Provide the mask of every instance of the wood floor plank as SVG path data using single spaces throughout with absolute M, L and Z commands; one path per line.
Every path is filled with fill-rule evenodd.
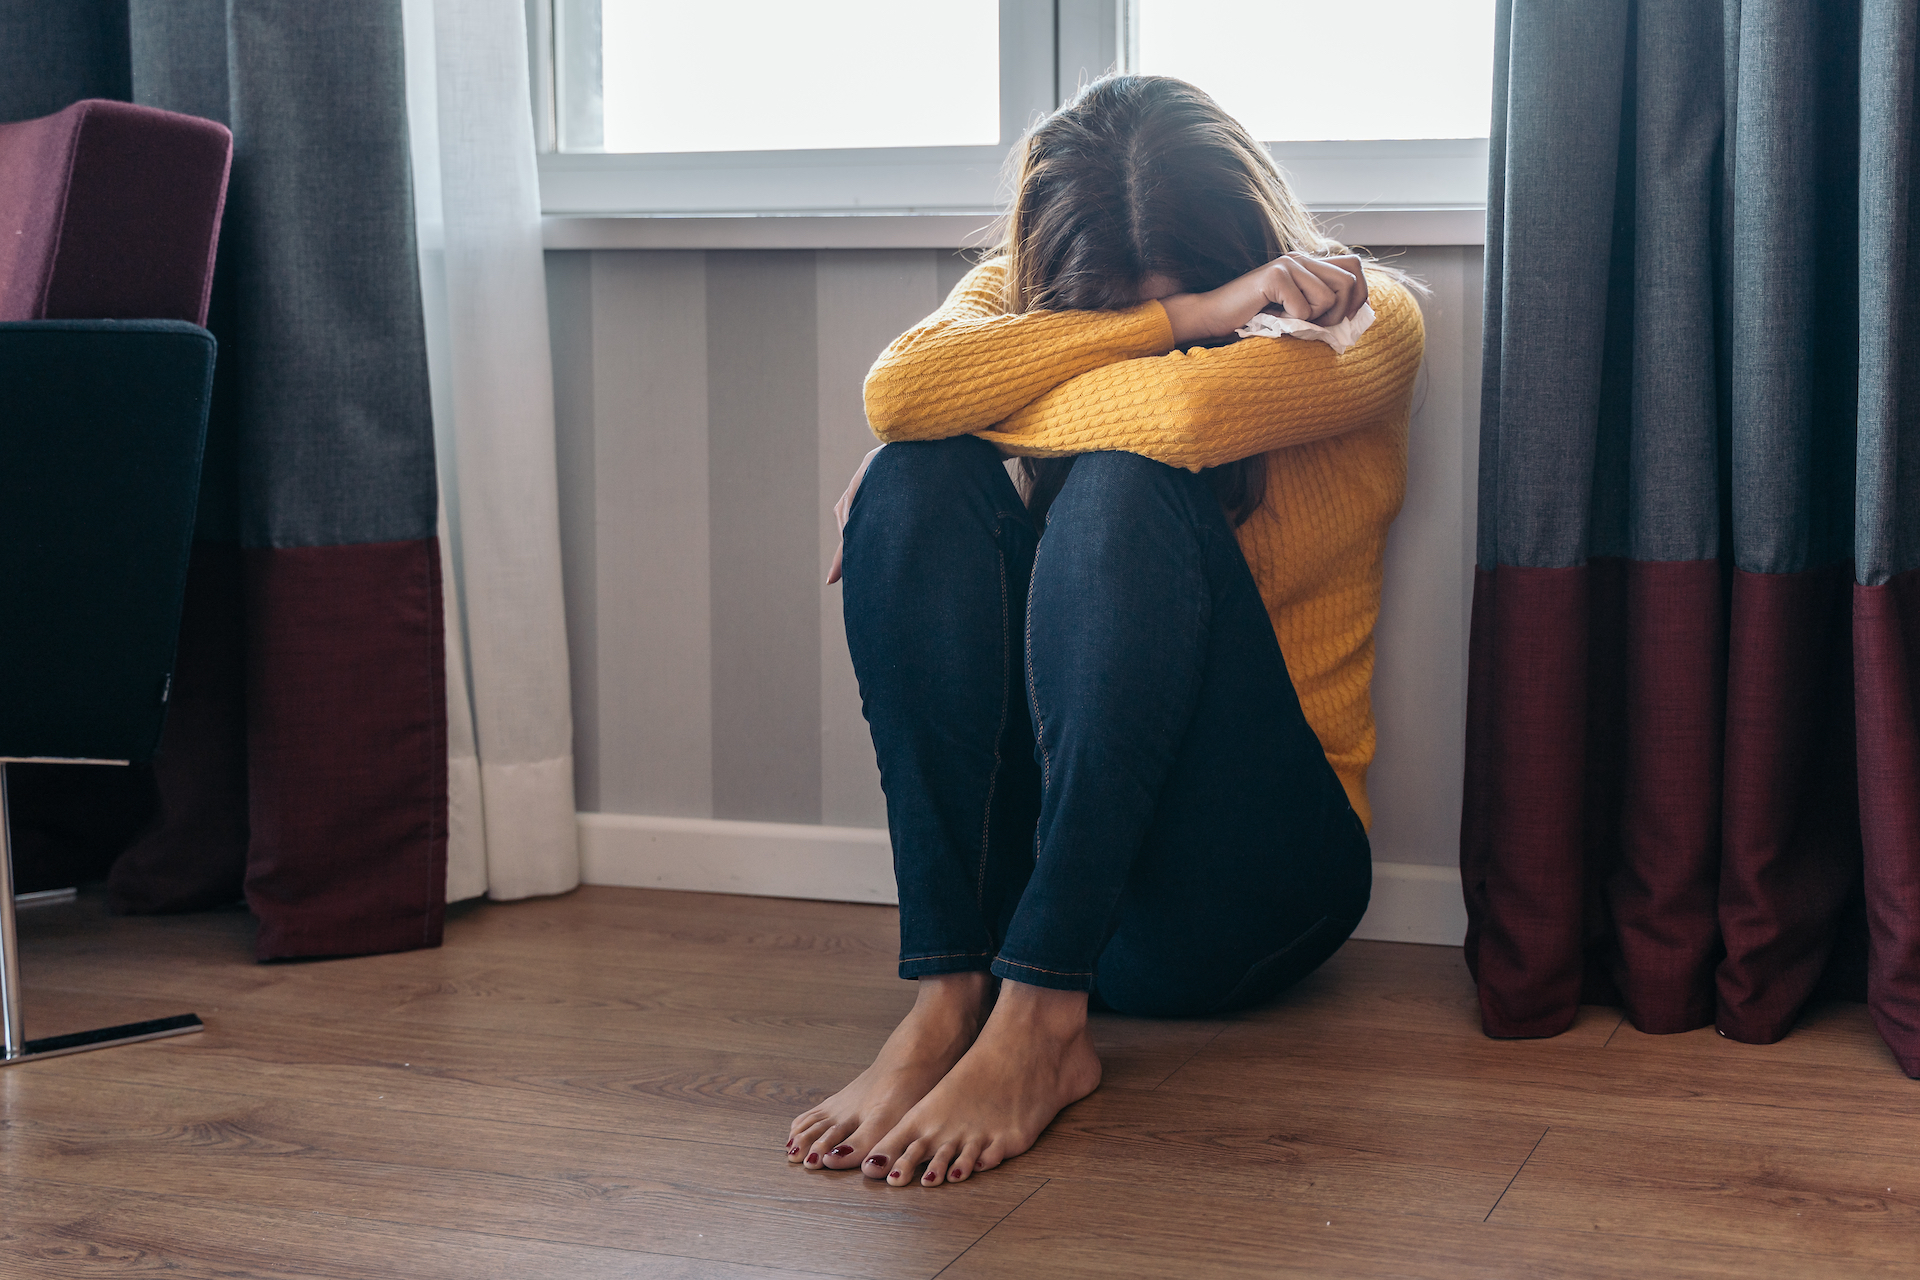
M 1168 1191 L 1147 1181 L 1129 1188 L 1050 1181 L 944 1272 L 940 1280 L 1046 1276 L 1051 1280 L 1110 1280 L 1117 1276 L 1178 1276 L 1186 1280 L 1252 1276 L 1344 1280 L 1647 1280 L 1651 1277 L 1726 1280 L 1829 1280 L 1886 1280 L 1913 1275 L 1911 1265 L 1649 1238 L 1509 1227 L 1490 1223 L 1444 1223 L 1397 1215 L 1337 1213 L 1283 1203 L 1250 1215 L 1235 1201 Z
M 1763 1131 L 1712 1142 L 1672 1137 L 1658 1139 L 1558 1127 L 1550 1130 L 1491 1216 L 1494 1223 L 1642 1236 L 1914 1264 L 1920 1243 L 1920 1154 L 1868 1153 L 1781 1143 Z
M 44 1072 L 51 1062 L 15 1069 L 37 1073 L 25 1088 L 9 1091 L 4 1114 L 10 1160 L 57 1170 L 59 1179 L 119 1192 L 168 1187 L 196 1202 L 249 1206 L 279 1217 L 318 1207 L 352 1216 L 425 1227 L 455 1224 L 519 1238 L 745 1263 L 830 1259 L 821 1269 L 852 1276 L 932 1275 L 998 1221 L 1040 1183 L 1009 1173 L 967 1195 L 918 1194 L 846 1173 L 821 1173 L 786 1164 L 777 1145 L 748 1160 L 732 1147 L 523 1125 L 386 1108 L 377 1100 L 343 1104 L 128 1085 L 106 1092 Z
M 0 1231 L 0 1256 L 6 1257 L 5 1274 L 20 1279 L 164 1274 L 176 1280 L 350 1280 L 472 1280 L 476 1277 L 547 1275 L 579 1280 L 797 1280 L 836 1273 L 796 1268 L 747 1265 L 517 1237 L 504 1234 L 387 1222 L 308 1207 L 269 1215 L 256 1209 L 222 1206 L 187 1197 L 35 1179 L 9 1179 Z
M 434 1032 L 414 1037 L 406 1064 L 383 1059 L 391 1035 L 344 1022 L 322 1027 L 294 1018 L 266 1028 L 257 1017 L 245 1043 L 228 1046 L 215 1034 L 36 1068 L 95 1083 L 170 1084 L 184 1069 L 166 1055 L 190 1055 L 193 1087 L 245 1093 L 270 1078 L 280 1090 L 354 1100 L 381 1098 L 387 1107 L 532 1124 L 724 1143 L 762 1154 L 784 1134 L 790 1116 L 817 1102 L 826 1090 L 797 1090 L 794 1084 L 831 1068 L 799 1060 L 684 1048 L 635 1054 L 600 1042 L 584 1042 L 557 1055 L 553 1045 L 525 1035 Z M 1073 1168 L 1088 1176 L 1128 1180 L 1148 1176 L 1179 1186 L 1223 1188 L 1235 1196 L 1348 1195 L 1384 1207 L 1411 1202 L 1448 1216 L 1483 1217 L 1540 1135 L 1533 1123 L 1498 1119 L 1465 1125 L 1406 1111 L 1175 1096 L 1110 1086 L 1065 1112 L 1018 1168 L 1027 1177 L 1045 1177 Z
M 1062 1114 L 1035 1148 L 1012 1165 L 1023 1175 L 1129 1185 L 1144 1182 L 1166 1189 L 1225 1198 L 1343 1205 L 1364 1212 L 1415 1213 L 1440 1218 L 1482 1220 L 1540 1139 L 1541 1127 L 1528 1119 L 1478 1118 L 1468 1123 L 1408 1110 L 1285 1100 L 1231 1099 L 1104 1088 Z
M 1357 942 L 1273 1005 L 1215 1020 L 1095 1019 L 1107 1083 L 1061 1116 L 1032 1152 L 957 1188 L 892 1188 L 788 1167 L 779 1148 L 790 1116 L 841 1086 L 876 1050 L 914 992 L 893 976 L 894 914 L 869 906 L 598 889 L 530 903 L 457 907 L 442 950 L 301 964 L 254 965 L 251 920 L 240 912 L 171 919 L 109 919 L 97 899 L 22 915 L 31 1035 L 194 1009 L 209 1021 L 201 1035 L 0 1069 L 0 1274 L 437 1275 L 744 1277 L 763 1274 L 946 1275 L 1668 1276 L 1892 1276 L 1912 1273 L 1920 1090 L 1898 1073 L 1859 1006 L 1815 1008 L 1780 1046 L 1736 1046 L 1713 1033 L 1645 1037 L 1609 1009 L 1584 1009 L 1572 1032 L 1546 1041 L 1488 1041 L 1457 949 Z
M 1747 1046 L 1713 1057 L 1685 1055 L 1672 1043 L 1632 1056 L 1597 1050 L 1583 1053 L 1552 1041 L 1417 1041 L 1324 1034 L 1304 1043 L 1292 1037 L 1253 1035 L 1235 1038 L 1231 1029 L 1162 1089 L 1223 1097 L 1288 1096 L 1304 1100 L 1370 1098 L 1378 1104 L 1471 1121 L 1478 1117 L 1527 1117 L 1544 1126 L 1597 1125 L 1650 1136 L 1673 1132 L 1705 1137 L 1772 1131 L 1802 1143 L 1842 1142 L 1857 1150 L 1909 1150 L 1913 1123 L 1920 1120 L 1920 1090 L 1896 1071 L 1877 1066 L 1825 1072 L 1790 1062 L 1773 1063 Z
M 201 1001 L 169 986 L 107 996 L 43 983 L 27 987 L 27 1034 L 38 1037 L 179 1012 L 198 1011 L 210 1029 L 179 1047 L 224 1043 L 226 1031 L 250 1039 L 255 1024 L 270 1024 L 287 1008 L 302 1008 L 317 1033 L 352 1026 L 424 1037 L 463 1037 L 542 1046 L 549 1062 L 561 1043 L 576 1053 L 593 1053 L 596 1043 L 641 1058 L 684 1047 L 715 1044 L 769 1058 L 793 1058 L 799 1044 L 815 1067 L 800 1084 L 814 1102 L 836 1090 L 868 1063 L 912 1002 L 912 985 L 897 980 L 884 987 L 848 989 L 794 978 L 728 983 L 665 974 L 623 981 L 598 974 L 589 978 L 530 967 L 509 976 L 495 968 L 430 977 L 351 975 L 351 980 L 306 979 L 300 988 L 265 988 Z M 1151 1088 L 1171 1076 L 1220 1030 L 1221 1023 L 1204 1021 L 1151 1022 L 1099 1013 L 1092 1020 L 1092 1034 L 1112 1085 Z

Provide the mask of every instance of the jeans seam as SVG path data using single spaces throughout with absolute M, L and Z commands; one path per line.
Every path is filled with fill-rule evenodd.
M 1037 591 L 1039 560 L 1036 554 L 1033 573 L 1030 577 L 1024 631 L 1024 662 L 1027 688 L 1035 736 L 1035 745 L 1040 754 L 1043 772 L 1042 783 L 1043 797 L 1050 784 L 1050 754 L 1045 744 L 1044 723 L 1039 707 L 1037 685 L 1034 672 L 1032 633 L 1034 609 L 1034 596 Z
M 993 953 L 986 951 L 976 951 L 974 952 L 944 953 L 929 955 L 901 956 L 900 964 L 907 964 L 949 958 L 985 957 Z
M 976 879 L 976 906 L 984 916 L 984 884 L 990 854 L 992 806 L 996 792 L 998 774 L 1002 764 L 1002 748 L 1007 722 L 1007 708 L 1010 679 L 1010 654 L 1006 552 L 1005 538 L 1001 536 L 1003 528 L 996 519 L 996 539 L 1000 544 L 996 561 L 999 577 L 1001 612 L 1002 663 L 1001 712 L 994 739 L 991 771 L 989 776 L 982 821 L 980 853 Z
M 1036 972 L 1051 974 L 1055 976 L 1074 977 L 1092 977 L 1092 971 L 1059 971 L 1011 960 L 1002 955 L 995 958 L 998 962 L 1013 967 L 1032 970 Z

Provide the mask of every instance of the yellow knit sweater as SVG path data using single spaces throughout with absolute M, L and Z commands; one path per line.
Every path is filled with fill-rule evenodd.
M 1004 313 L 1004 263 L 996 259 L 969 272 L 939 311 L 897 339 L 880 356 L 865 382 L 866 411 L 877 437 L 888 442 L 976 434 L 1017 455 L 1054 456 L 1118 449 L 1195 470 L 1265 453 L 1266 500 L 1238 531 L 1238 540 L 1261 592 L 1304 712 L 1363 822 L 1371 818 L 1363 782 L 1376 745 L 1369 694 L 1387 529 L 1404 499 L 1411 392 L 1424 347 L 1421 315 L 1409 293 L 1384 273 L 1369 273 L 1370 302 L 1378 318 L 1357 344 L 1338 357 L 1323 342 L 1253 337 L 1222 347 L 1175 351 L 1165 308 L 1152 301 L 1125 311 Z

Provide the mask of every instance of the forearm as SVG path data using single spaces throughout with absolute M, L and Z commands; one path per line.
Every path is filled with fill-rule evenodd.
M 1173 339 L 1164 310 L 1156 302 L 1119 312 L 1039 312 L 1017 315 L 934 317 L 901 337 L 877 360 L 864 385 L 868 421 L 881 440 L 934 439 L 975 432 L 1002 421 L 1047 392 L 1087 372 L 1120 361 L 1168 351 Z
M 1195 350 L 1115 363 L 1087 372 L 1043 393 L 981 436 L 1009 451 L 1041 457 L 1107 450 L 1135 452 L 1172 465 L 1197 469 L 1348 432 L 1403 410 L 1421 357 L 1422 335 L 1418 310 L 1403 289 L 1379 290 L 1380 317 L 1359 346 L 1339 357 L 1323 344 L 1288 338 L 1250 338 L 1223 348 Z

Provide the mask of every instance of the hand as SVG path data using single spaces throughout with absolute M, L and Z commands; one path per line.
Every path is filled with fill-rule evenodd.
M 833 509 L 837 519 L 839 529 L 843 532 L 858 488 L 874 456 L 879 452 L 883 445 L 868 452 L 857 467 L 844 493 L 836 502 Z M 836 548 L 826 581 L 829 586 L 840 580 L 842 575 L 844 543 Z
M 1162 300 L 1171 323 L 1176 347 L 1231 335 L 1263 310 L 1330 327 L 1353 316 L 1367 302 L 1368 288 L 1360 258 L 1352 255 L 1319 259 L 1298 252 L 1285 255 L 1210 292 L 1199 294 L 1177 294 Z

